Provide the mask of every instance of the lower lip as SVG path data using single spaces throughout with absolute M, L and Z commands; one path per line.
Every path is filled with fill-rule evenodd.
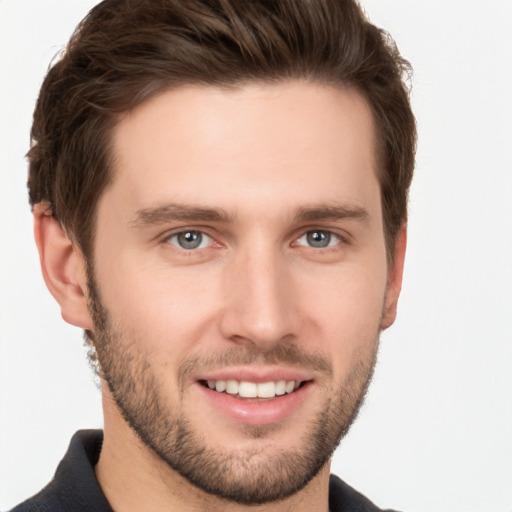
M 293 414 L 301 406 L 312 387 L 312 382 L 307 382 L 294 392 L 269 399 L 251 401 L 237 398 L 233 395 L 222 392 L 214 391 L 197 382 L 197 386 L 206 398 L 217 410 L 238 422 L 247 425 L 267 425 L 279 422 L 284 420 Z

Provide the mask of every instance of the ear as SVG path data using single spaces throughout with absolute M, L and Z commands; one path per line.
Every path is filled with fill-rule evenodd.
M 39 253 L 42 272 L 47 287 L 60 306 L 63 319 L 70 324 L 86 329 L 92 329 L 93 325 L 87 304 L 87 284 L 84 258 L 74 246 L 58 222 L 43 205 L 36 205 L 33 212 L 34 220 L 34 234 Z
M 398 300 L 401 290 L 407 239 L 407 227 L 403 225 L 398 234 L 395 244 L 393 255 L 393 260 L 388 272 L 388 278 L 385 304 L 381 327 L 383 330 L 391 326 L 394 322 L 396 317 Z

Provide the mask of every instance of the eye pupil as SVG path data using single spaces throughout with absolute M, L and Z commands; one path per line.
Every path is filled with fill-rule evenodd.
M 307 240 L 309 245 L 313 247 L 320 248 L 326 247 L 329 245 L 331 238 L 331 233 L 324 231 L 312 231 L 307 234 Z
M 202 233 L 194 231 L 188 231 L 190 232 L 185 232 L 178 234 L 177 238 L 180 246 L 185 249 L 194 249 L 200 246 L 202 241 Z

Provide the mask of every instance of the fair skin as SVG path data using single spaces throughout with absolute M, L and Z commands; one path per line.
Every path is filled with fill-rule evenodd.
M 354 92 L 299 81 L 271 85 L 249 84 L 228 91 L 212 87 L 185 87 L 158 95 L 122 117 L 114 133 L 115 178 L 99 199 L 94 258 L 95 279 L 120 341 L 147 363 L 165 411 L 179 411 L 206 448 L 223 452 L 238 460 L 251 459 L 247 472 L 282 454 L 302 452 L 312 419 L 323 414 L 321 407 L 340 388 L 347 387 L 356 367 L 370 363 L 376 349 L 378 332 L 393 323 L 401 284 L 405 246 L 405 228 L 399 234 L 391 266 L 387 260 L 374 148 L 374 123 L 365 100 Z M 115 511 L 148 510 L 246 510 L 246 505 L 223 500 L 200 490 L 168 465 L 138 437 L 122 415 L 107 385 L 103 384 L 105 440 L 95 474 Z M 86 273 L 84 260 L 54 219 L 35 209 L 35 229 L 45 281 L 61 306 L 64 320 L 93 332 L 95 327 L 87 305 Z M 328 511 L 328 462 L 303 489 L 280 501 L 249 507 L 253 510 Z M 300 389 L 267 398 L 245 398 L 210 389 L 205 383 L 229 380 L 258 384 L 293 380 Z M 322 357 L 331 370 L 305 364 L 270 363 L 263 357 L 282 346 L 291 346 L 300 353 Z M 254 364 L 239 361 L 208 367 L 210 355 L 233 353 L 254 358 Z M 201 361 L 181 378 L 184 361 Z M 196 238 L 190 246 L 182 247 L 192 239 L 178 235 L 191 231 Z

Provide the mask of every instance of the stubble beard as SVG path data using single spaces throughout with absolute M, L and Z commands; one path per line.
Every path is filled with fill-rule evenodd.
M 162 461 L 196 487 L 207 493 L 232 502 L 248 505 L 261 504 L 285 499 L 304 488 L 328 462 L 336 448 L 356 418 L 369 386 L 375 367 L 378 343 L 378 331 L 373 340 L 365 340 L 358 357 L 342 385 L 328 393 L 316 415 L 309 420 L 298 448 L 294 451 L 273 449 L 271 454 L 264 453 L 258 443 L 253 450 L 209 446 L 204 438 L 184 415 L 181 401 L 174 409 L 166 402 L 146 354 L 141 350 L 143 343 L 134 339 L 112 325 L 108 311 L 101 301 L 99 292 L 90 269 L 88 282 L 89 294 L 89 307 L 94 323 L 94 333 L 87 333 L 94 344 L 101 378 L 105 380 L 121 414 L 137 435 Z M 295 363 L 305 358 L 296 348 L 276 344 L 276 348 L 262 355 L 241 354 L 242 346 L 235 358 L 237 363 L 242 359 L 247 363 L 252 361 Z M 247 437 L 271 439 L 275 425 L 247 426 L 243 430 Z M 194 358 L 183 362 L 178 373 L 197 362 Z M 324 359 L 324 367 L 332 369 L 330 362 Z M 207 364 L 208 360 L 204 357 L 202 362 Z

